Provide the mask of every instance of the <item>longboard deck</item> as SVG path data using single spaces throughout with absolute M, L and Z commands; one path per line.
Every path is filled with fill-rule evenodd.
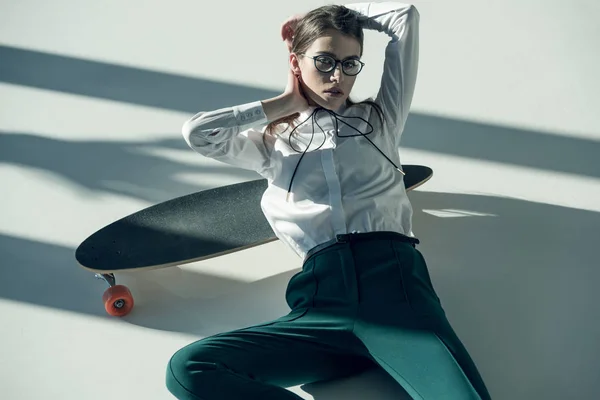
M 176 198 L 144 209 L 114 222 L 91 235 L 76 249 L 75 257 L 80 266 L 91 271 L 102 274 L 135 270 L 164 268 L 199 261 L 242 250 L 277 240 L 260 207 L 260 200 L 267 187 L 266 178 L 207 190 Z M 433 173 L 429 167 L 414 165 L 404 165 L 404 182 L 407 191 L 413 190 L 430 179 Z

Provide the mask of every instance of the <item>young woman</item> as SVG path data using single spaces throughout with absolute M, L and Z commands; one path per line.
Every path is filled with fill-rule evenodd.
M 414 399 L 435 400 L 487 399 L 491 398 L 471 358 L 450 325 L 431 282 L 424 258 L 415 246 L 419 243 L 411 229 L 412 209 L 405 190 L 398 149 L 400 137 L 409 112 L 417 74 L 419 13 L 412 5 L 388 2 L 321 7 L 305 15 L 289 18 L 282 26 L 282 37 L 288 46 L 290 67 L 287 87 L 281 96 L 208 112 L 200 112 L 184 124 L 183 134 L 190 147 L 202 155 L 242 168 L 255 170 L 269 181 L 261 202 L 262 209 L 277 236 L 304 260 L 302 270 L 291 278 L 285 295 L 292 312 L 276 320 L 199 340 L 176 352 L 167 367 L 167 387 L 177 399 L 224 399 L 299 400 L 298 396 L 284 388 L 307 383 L 344 377 L 378 366 L 391 375 Z M 376 30 L 390 35 L 379 92 L 374 100 L 354 104 L 347 98 L 362 68 L 363 28 Z

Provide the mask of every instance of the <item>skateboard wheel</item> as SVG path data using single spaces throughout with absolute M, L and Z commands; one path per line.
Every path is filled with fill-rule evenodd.
M 110 315 L 120 317 L 127 315 L 132 309 L 134 305 L 133 297 L 129 289 L 123 285 L 115 285 L 106 290 L 103 295 L 103 300 L 106 312 Z

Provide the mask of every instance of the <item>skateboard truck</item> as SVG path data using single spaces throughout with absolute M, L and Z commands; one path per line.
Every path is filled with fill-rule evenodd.
M 129 289 L 123 285 L 117 285 L 115 277 L 113 273 L 106 274 L 96 273 L 95 276 L 97 279 L 104 280 L 110 287 L 103 293 L 103 300 L 105 309 L 109 315 L 121 317 L 127 315 L 132 310 L 134 303 L 133 297 Z
M 104 280 L 109 286 L 110 287 L 116 286 L 116 281 L 115 277 L 113 273 L 108 274 L 104 274 L 96 273 L 95 276 L 98 279 Z

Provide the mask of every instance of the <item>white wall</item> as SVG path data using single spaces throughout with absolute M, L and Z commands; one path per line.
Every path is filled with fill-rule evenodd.
M 81 2 L 70 1 L 40 2 L 0 2 L 0 237 L 0 307 L 8 320 L 1 330 L 0 386 L 10 399 L 34 398 L 39 393 L 52 393 L 58 398 L 101 398 L 111 384 L 92 386 L 92 375 L 110 372 L 115 355 L 95 343 L 106 343 L 137 368 L 107 375 L 125 398 L 170 398 L 164 390 L 164 365 L 172 352 L 193 339 L 283 313 L 282 287 L 299 263 L 280 243 L 182 269 L 121 277 L 137 292 L 138 308 L 124 323 L 106 318 L 99 301 L 103 286 L 73 264 L 72 250 L 89 234 L 117 218 L 154 203 L 197 190 L 250 179 L 257 175 L 201 159 L 186 148 L 179 134 L 182 121 L 195 111 L 260 99 L 277 94 L 285 85 L 287 57 L 277 31 L 283 18 L 328 2 L 257 1 Z M 416 95 L 401 151 L 403 162 L 432 165 L 435 177 L 412 197 L 416 211 L 415 225 L 436 286 L 451 321 L 475 359 L 495 399 L 590 399 L 599 393 L 600 325 L 595 295 L 600 277 L 596 252 L 600 225 L 600 77 L 600 5 L 591 1 L 490 1 L 417 1 L 421 16 L 421 62 Z M 386 399 L 399 392 L 386 377 L 369 375 L 346 382 L 294 390 L 307 398 L 327 400 L 349 395 Z M 367 31 L 365 68 L 356 86 L 357 98 L 373 94 L 379 81 L 385 36 Z M 255 268 L 238 268 L 250 256 Z M 77 329 L 84 339 L 73 339 Z

